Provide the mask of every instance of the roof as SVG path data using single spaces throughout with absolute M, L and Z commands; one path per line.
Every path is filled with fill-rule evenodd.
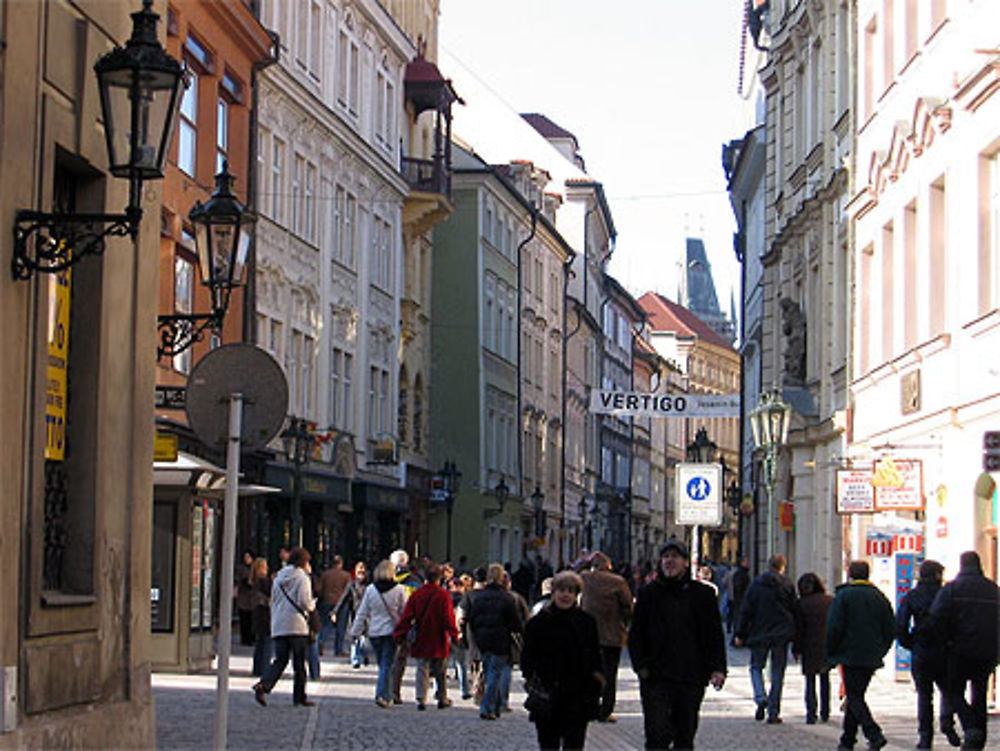
M 648 323 L 654 332 L 672 331 L 702 339 L 716 346 L 729 350 L 733 350 L 732 346 L 694 313 L 677 303 L 657 293 L 647 292 L 639 298 L 638 302 L 648 316 Z
M 545 138 L 567 138 L 572 140 L 576 146 L 577 142 L 575 135 L 553 122 L 546 116 L 540 113 L 521 113 L 521 117 Z

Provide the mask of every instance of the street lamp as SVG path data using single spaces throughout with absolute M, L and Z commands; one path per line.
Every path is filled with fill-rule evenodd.
M 488 509 L 484 510 L 484 519 L 489 519 L 499 514 L 503 513 L 506 502 L 509 497 L 509 489 L 502 475 L 493 492 L 493 494 L 496 498 L 498 506 L 496 509 Z
M 135 243 L 142 214 L 141 201 L 142 181 L 163 178 L 163 169 L 178 114 L 182 91 L 187 84 L 184 68 L 160 44 L 156 31 L 159 15 L 151 10 L 152 0 L 143 0 L 143 10 L 131 14 L 133 25 L 132 35 L 124 47 L 116 47 L 98 59 L 94 67 L 97 78 L 111 175 L 129 180 L 129 202 L 123 214 L 48 213 L 21 209 L 15 216 L 14 241 L 11 270 L 14 280 L 29 280 L 33 272 L 56 273 L 68 268 L 86 256 L 103 254 L 107 237 L 129 235 Z
M 712 462 L 717 452 L 717 444 L 711 440 L 708 436 L 706 428 L 703 426 L 697 429 L 694 441 L 686 447 L 687 458 L 689 462 L 704 463 L 708 463 Z
M 759 404 L 750 412 L 750 421 L 755 447 L 763 452 L 762 460 L 767 501 L 766 540 L 765 551 L 768 560 L 773 555 L 774 493 L 777 477 L 778 454 L 780 447 L 786 443 L 791 409 L 789 405 L 782 400 L 780 392 L 776 389 L 761 394 Z
M 446 495 L 447 530 L 446 547 L 446 560 L 450 561 L 452 556 L 452 522 L 455 499 L 455 496 L 459 489 L 459 483 L 462 473 L 458 471 L 454 462 L 447 459 L 439 473 L 443 481 Z
M 302 546 L 301 479 L 301 467 L 308 461 L 309 453 L 315 439 L 314 435 L 306 419 L 290 416 L 289 425 L 280 435 L 284 446 L 286 459 L 294 466 L 293 479 L 294 483 L 291 516 L 292 525 L 291 534 L 292 546 Z
M 532 501 L 532 506 L 534 513 L 534 530 L 536 539 L 545 537 L 545 521 L 543 508 L 544 502 L 544 495 L 537 483 L 535 489 L 530 497 Z
M 232 192 L 232 185 L 235 179 L 229 172 L 228 161 L 224 161 L 222 169 L 215 177 L 215 190 L 205 205 L 198 201 L 188 214 L 194 227 L 201 282 L 211 290 L 212 308 L 211 313 L 162 315 L 158 317 L 160 340 L 157 351 L 158 359 L 179 354 L 201 339 L 208 328 L 216 330 L 221 328 L 233 288 L 242 285 L 251 234 L 256 217 Z

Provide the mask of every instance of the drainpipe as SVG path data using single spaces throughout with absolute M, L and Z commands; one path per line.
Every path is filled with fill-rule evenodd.
M 251 106 L 249 155 L 247 169 L 247 206 L 259 214 L 257 203 L 256 161 L 258 156 L 259 106 L 259 91 L 258 80 L 260 72 L 280 61 L 280 38 L 278 32 L 267 30 L 272 46 L 270 58 L 253 63 L 251 70 Z M 243 310 L 243 341 L 257 342 L 256 319 L 256 257 L 257 235 L 256 230 L 252 236 L 247 262 L 247 279 Z M 259 12 L 255 12 L 255 17 L 259 18 Z
M 517 383 L 518 451 L 518 491 L 523 503 L 525 497 L 523 466 L 523 441 L 522 408 L 523 393 L 521 365 L 522 361 L 522 307 L 523 291 L 522 258 L 524 248 L 536 235 L 538 207 L 532 201 L 531 218 L 531 229 L 529 234 L 517 247 L 517 325 L 516 329 L 517 347 L 516 353 L 517 361 Z

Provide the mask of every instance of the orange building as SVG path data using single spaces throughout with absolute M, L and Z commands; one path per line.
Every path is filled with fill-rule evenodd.
M 212 310 L 210 290 L 201 284 L 193 228 L 187 217 L 196 201 L 207 202 L 215 187 L 214 177 L 225 161 L 236 180 L 233 190 L 241 201 L 253 209 L 253 157 L 251 153 L 255 75 L 272 60 L 275 42 L 244 0 L 173 0 L 167 4 L 167 51 L 186 65 L 191 80 L 183 98 L 164 181 L 160 222 L 158 315 L 209 314 Z M 151 593 L 151 659 L 154 669 L 196 670 L 208 667 L 214 654 L 212 632 L 218 591 L 228 591 L 231 564 L 218 560 L 216 553 L 221 535 L 221 497 L 208 487 L 222 476 L 219 458 L 206 451 L 187 428 L 184 409 L 156 404 L 157 429 L 179 436 L 180 452 L 174 460 L 154 461 Z M 214 346 L 245 340 L 243 291 L 238 287 L 232 294 L 220 333 L 208 328 L 201 339 L 183 351 L 157 358 L 156 385 L 184 387 L 194 364 Z
M 255 71 L 272 60 L 272 39 L 244 0 L 176 0 L 167 4 L 167 52 L 186 63 L 191 82 L 184 96 L 164 183 L 161 225 L 159 304 L 160 315 L 203 313 L 211 310 L 209 289 L 201 286 L 192 229 L 186 216 L 197 200 L 206 202 L 214 187 L 214 177 L 225 159 L 236 179 L 234 190 L 242 202 L 250 204 L 252 102 Z M 232 296 L 219 340 L 209 328 L 200 342 L 178 355 L 159 358 L 157 384 L 183 385 L 194 363 L 215 344 L 244 340 L 242 290 L 236 289 Z

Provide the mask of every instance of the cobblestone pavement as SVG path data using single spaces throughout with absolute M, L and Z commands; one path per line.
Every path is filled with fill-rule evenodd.
M 230 684 L 229 747 L 235 749 L 371 749 L 375 750 L 470 749 L 522 750 L 536 748 L 534 730 L 521 706 L 523 695 L 517 672 L 511 697 L 513 712 L 492 723 L 480 720 L 474 703 L 460 700 L 456 683 L 448 687 L 455 706 L 439 711 L 430 703 L 426 712 L 417 712 L 413 697 L 413 667 L 409 666 L 404 680 L 403 705 L 381 710 L 374 703 L 375 666 L 352 670 L 345 658 L 323 657 L 321 681 L 308 683 L 307 693 L 317 704 L 311 708 L 291 706 L 291 668 L 269 696 L 267 708 L 256 705 L 250 687 L 255 680 L 249 675 L 250 659 L 247 648 L 235 647 Z M 746 650 L 730 650 L 730 675 L 722 692 L 707 690 L 697 741 L 698 749 L 745 751 L 836 749 L 842 715 L 834 704 L 830 723 L 807 726 L 804 722 L 803 681 L 797 665 L 790 664 L 786 677 L 781 726 L 754 722 Z M 204 749 L 212 746 L 215 702 L 215 675 L 154 674 L 153 678 L 158 749 Z M 890 741 L 887 750 L 912 749 L 915 743 L 915 696 L 911 683 L 894 683 L 885 669 L 877 674 L 869 693 L 870 706 Z M 586 747 L 593 750 L 642 748 L 643 734 L 637 682 L 631 670 L 623 664 L 620 674 L 616 724 L 590 724 Z M 1000 719 L 991 717 L 989 733 L 992 748 L 1000 747 Z M 937 749 L 949 748 L 943 737 L 936 736 Z M 833 696 L 837 695 L 837 677 L 833 677 Z

